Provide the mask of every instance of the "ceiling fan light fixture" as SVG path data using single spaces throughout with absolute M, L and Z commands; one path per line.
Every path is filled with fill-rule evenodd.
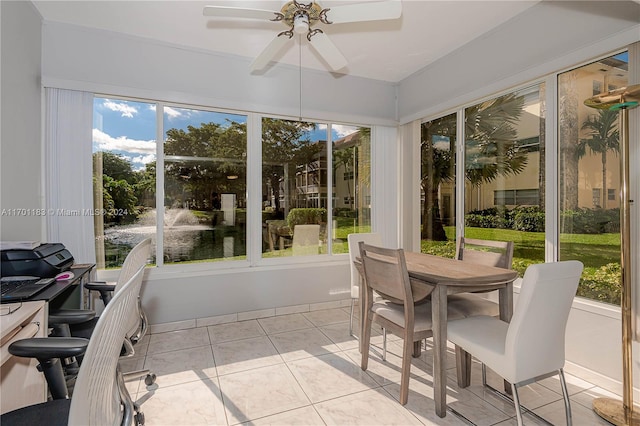
M 309 22 L 309 16 L 303 13 L 299 13 L 294 19 L 293 28 L 295 33 L 300 34 L 306 34 L 309 30 L 310 25 Z

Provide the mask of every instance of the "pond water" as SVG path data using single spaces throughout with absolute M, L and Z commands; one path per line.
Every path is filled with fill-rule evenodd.
M 164 236 L 163 247 L 164 263 L 171 263 L 225 258 L 246 255 L 246 231 L 243 227 L 219 225 L 213 226 L 201 223 L 197 217 L 189 209 L 166 209 L 164 221 Z M 155 248 L 156 234 L 156 210 L 151 210 L 140 216 L 137 222 L 129 225 L 115 226 L 105 229 L 105 268 L 120 266 L 130 249 L 146 238 L 151 237 Z M 152 249 L 152 261 L 156 264 L 155 249 Z

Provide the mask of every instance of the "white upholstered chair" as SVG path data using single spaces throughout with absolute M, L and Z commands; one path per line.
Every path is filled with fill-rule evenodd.
M 316 224 L 302 224 L 300 225 L 296 225 L 293 231 L 292 248 L 294 256 L 300 256 L 315 255 L 319 254 L 320 240 L 320 225 Z
M 522 425 L 522 417 L 517 388 L 552 375 L 559 374 L 565 405 L 567 424 L 571 426 L 571 409 L 563 372 L 565 360 L 565 331 L 570 310 L 584 265 L 578 261 L 568 261 L 530 265 L 527 269 L 523 279 L 520 293 L 511 322 L 507 323 L 490 316 L 478 316 L 450 321 L 448 325 L 448 339 L 475 357 L 506 380 L 511 383 L 518 424 Z
M 350 260 L 351 297 L 349 332 L 351 336 L 356 337 L 353 331 L 354 310 L 356 302 L 360 297 L 360 287 L 362 282 L 362 278 L 353 261 L 359 256 L 359 248 L 358 243 L 362 241 L 368 244 L 376 246 L 382 246 L 382 239 L 380 233 L 355 233 L 347 235 Z

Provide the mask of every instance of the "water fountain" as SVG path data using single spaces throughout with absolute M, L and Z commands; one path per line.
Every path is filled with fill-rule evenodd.
M 167 208 L 164 214 L 164 237 L 163 241 L 165 262 L 169 263 L 178 261 L 191 260 L 191 254 L 196 246 L 201 243 L 203 236 L 213 231 L 212 226 L 202 225 L 191 210 L 180 208 Z M 158 213 L 153 209 L 142 214 L 134 224 L 110 227 L 105 230 L 105 240 L 116 246 L 127 246 L 132 247 L 146 238 L 151 237 L 154 245 L 157 232 L 156 222 Z

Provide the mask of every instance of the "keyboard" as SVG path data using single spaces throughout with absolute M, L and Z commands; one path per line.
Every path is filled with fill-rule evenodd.
M 44 278 L 29 276 L 16 276 L 14 277 L 6 277 L 0 278 L 0 300 L 3 302 L 20 301 L 28 299 L 34 296 L 48 287 L 55 282 L 55 278 Z

